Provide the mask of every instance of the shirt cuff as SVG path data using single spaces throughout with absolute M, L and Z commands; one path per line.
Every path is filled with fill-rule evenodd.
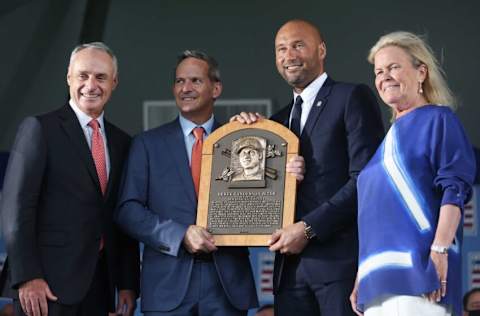
M 462 211 L 464 208 L 464 202 L 466 199 L 466 194 L 463 192 L 454 187 L 448 187 L 443 193 L 443 195 L 441 205 L 450 204 L 458 206 Z

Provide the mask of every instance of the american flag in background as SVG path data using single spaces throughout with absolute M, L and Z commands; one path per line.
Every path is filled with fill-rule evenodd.
M 465 205 L 464 212 L 464 235 L 467 236 L 476 236 L 477 234 L 477 210 L 476 191 L 474 188 L 472 198 L 469 203 Z
M 469 288 L 476 288 L 480 287 L 480 252 L 469 252 L 468 255 L 468 260 L 469 282 Z
M 265 252 L 263 253 L 259 253 L 258 257 L 257 274 L 259 282 L 258 283 L 258 287 L 257 291 L 259 296 L 260 301 L 273 301 L 273 280 L 274 258 L 274 253 Z
M 0 271 L 4 269 L 3 268 L 6 258 L 6 253 L 4 248 L 3 241 L 4 240 L 0 239 Z M 0 187 L 0 202 L 1 200 L 2 196 L 2 192 Z M 1 181 L 3 182 L 3 179 L 0 180 Z M 1 234 L 1 230 L 0 232 Z

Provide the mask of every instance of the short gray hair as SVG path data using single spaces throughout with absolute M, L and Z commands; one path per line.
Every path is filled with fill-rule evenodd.
M 108 54 L 112 59 L 114 70 L 114 76 L 118 75 L 118 62 L 116 57 L 114 53 L 105 43 L 101 42 L 92 42 L 90 43 L 85 43 L 77 45 L 72 51 L 71 56 L 70 54 L 69 68 L 72 63 L 74 57 L 76 53 L 80 52 L 81 50 L 88 49 L 88 48 L 100 50 Z
M 193 58 L 205 61 L 208 66 L 208 75 L 209 79 L 213 82 L 221 82 L 220 73 L 218 63 L 214 58 L 201 51 L 195 50 L 184 50 L 179 56 L 178 54 L 177 63 L 175 67 L 173 76 L 175 81 L 176 75 L 176 70 L 182 61 L 188 58 Z

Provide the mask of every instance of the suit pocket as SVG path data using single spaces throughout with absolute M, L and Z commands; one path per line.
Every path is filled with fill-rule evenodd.
M 65 232 L 59 231 L 41 231 L 39 235 L 39 244 L 42 246 L 63 247 L 66 243 L 66 238 L 67 236 Z

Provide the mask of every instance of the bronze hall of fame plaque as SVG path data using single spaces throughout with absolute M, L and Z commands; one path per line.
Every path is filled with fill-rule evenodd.
M 293 156 L 298 154 L 299 142 L 295 134 L 281 124 L 265 119 L 250 125 L 232 122 L 215 130 L 204 142 L 202 153 L 202 163 L 197 215 L 197 225 L 204 227 L 213 234 L 216 246 L 266 246 L 271 235 L 275 230 L 293 223 L 296 193 L 296 178 L 285 171 L 287 161 Z

